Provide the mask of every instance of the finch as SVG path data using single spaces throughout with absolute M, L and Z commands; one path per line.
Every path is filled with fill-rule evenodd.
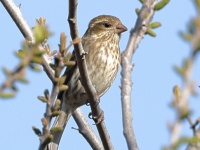
M 89 77 L 98 95 L 101 96 L 107 91 L 113 82 L 119 69 L 121 57 L 120 51 L 119 44 L 121 33 L 127 30 L 127 29 L 121 22 L 118 18 L 113 16 L 107 15 L 101 15 L 96 17 L 91 20 L 85 33 L 82 39 L 83 50 L 87 53 L 85 57 Z M 77 64 L 72 67 L 67 68 L 64 74 L 67 76 L 65 83 L 69 88 L 60 95 L 61 101 L 61 113 L 55 120 L 53 127 L 60 127 L 64 129 L 66 125 L 68 120 L 76 109 L 77 108 L 87 103 L 88 103 L 88 97 L 81 83 L 80 78 L 81 78 Z M 54 133 L 53 136 L 53 141 L 47 146 L 54 147 L 53 149 L 57 149 L 60 140 L 62 135 L 63 131 L 62 132 Z M 76 61 L 75 52 L 70 60 Z

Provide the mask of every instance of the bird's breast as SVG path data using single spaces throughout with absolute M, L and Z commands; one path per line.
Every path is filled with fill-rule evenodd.
M 120 53 L 118 43 L 116 44 L 111 43 L 107 42 L 102 42 L 95 45 L 94 43 L 90 46 L 88 48 L 85 48 L 85 50 L 88 54 L 86 56 L 86 61 L 88 72 L 90 78 L 92 83 L 96 90 L 98 95 L 100 95 L 104 94 L 111 85 L 114 80 L 118 70 L 120 63 Z

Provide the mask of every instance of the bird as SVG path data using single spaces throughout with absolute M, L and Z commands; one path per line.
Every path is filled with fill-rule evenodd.
M 119 44 L 121 33 L 126 31 L 127 29 L 117 17 L 109 15 L 101 15 L 96 17 L 91 20 L 85 33 L 82 38 L 82 44 L 83 48 L 86 53 L 85 58 L 88 74 L 92 84 L 96 90 L 97 94 L 101 97 L 110 87 L 114 80 L 119 69 L 121 60 L 121 56 Z M 87 103 L 88 103 L 88 97 L 81 83 L 81 78 L 77 64 L 69 68 L 68 67 L 64 73 L 67 77 L 65 83 L 68 87 L 68 89 L 60 94 L 58 95 L 61 99 L 61 103 L 60 114 L 56 118 L 54 122 L 53 127 L 61 127 L 64 131 L 65 125 L 66 127 L 67 122 L 77 108 Z M 63 132 L 53 133 L 53 141 L 48 145 L 57 149 Z M 70 60 L 76 61 L 76 56 L 74 52 Z

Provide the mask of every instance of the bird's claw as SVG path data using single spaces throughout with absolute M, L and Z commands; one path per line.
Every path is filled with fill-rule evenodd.
M 85 60 L 85 56 L 89 53 L 85 52 L 82 52 L 81 56 L 83 60 L 84 58 Z
M 98 116 L 94 116 L 91 111 L 88 115 L 89 118 L 94 120 L 95 122 L 94 126 L 95 125 L 96 125 L 100 123 L 104 120 L 104 113 L 102 110 L 101 112 Z

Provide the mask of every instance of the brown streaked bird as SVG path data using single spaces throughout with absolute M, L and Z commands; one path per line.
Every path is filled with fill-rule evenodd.
M 89 76 L 92 83 L 95 88 L 98 95 L 101 96 L 108 90 L 115 78 L 119 68 L 120 64 L 120 58 L 121 54 L 120 53 L 119 42 L 121 33 L 127 30 L 127 29 L 121 22 L 118 18 L 113 16 L 107 15 L 101 15 L 96 17 L 90 21 L 89 25 L 87 30 L 82 38 L 82 44 L 84 49 L 87 54 L 85 57 Z M 62 103 L 61 106 L 61 113 L 55 120 L 53 127 L 61 127 L 64 129 L 66 125 L 68 120 L 76 109 L 77 108 L 87 103 L 88 97 L 81 83 L 79 70 L 77 65 L 73 66 L 73 67 L 66 69 L 65 74 L 67 78 L 65 83 L 69 86 L 69 89 L 60 95 Z M 54 147 L 56 150 L 58 147 L 58 145 L 63 132 L 58 132 L 53 135 L 54 137 L 52 142 L 47 146 Z M 72 58 L 75 61 L 75 52 Z

